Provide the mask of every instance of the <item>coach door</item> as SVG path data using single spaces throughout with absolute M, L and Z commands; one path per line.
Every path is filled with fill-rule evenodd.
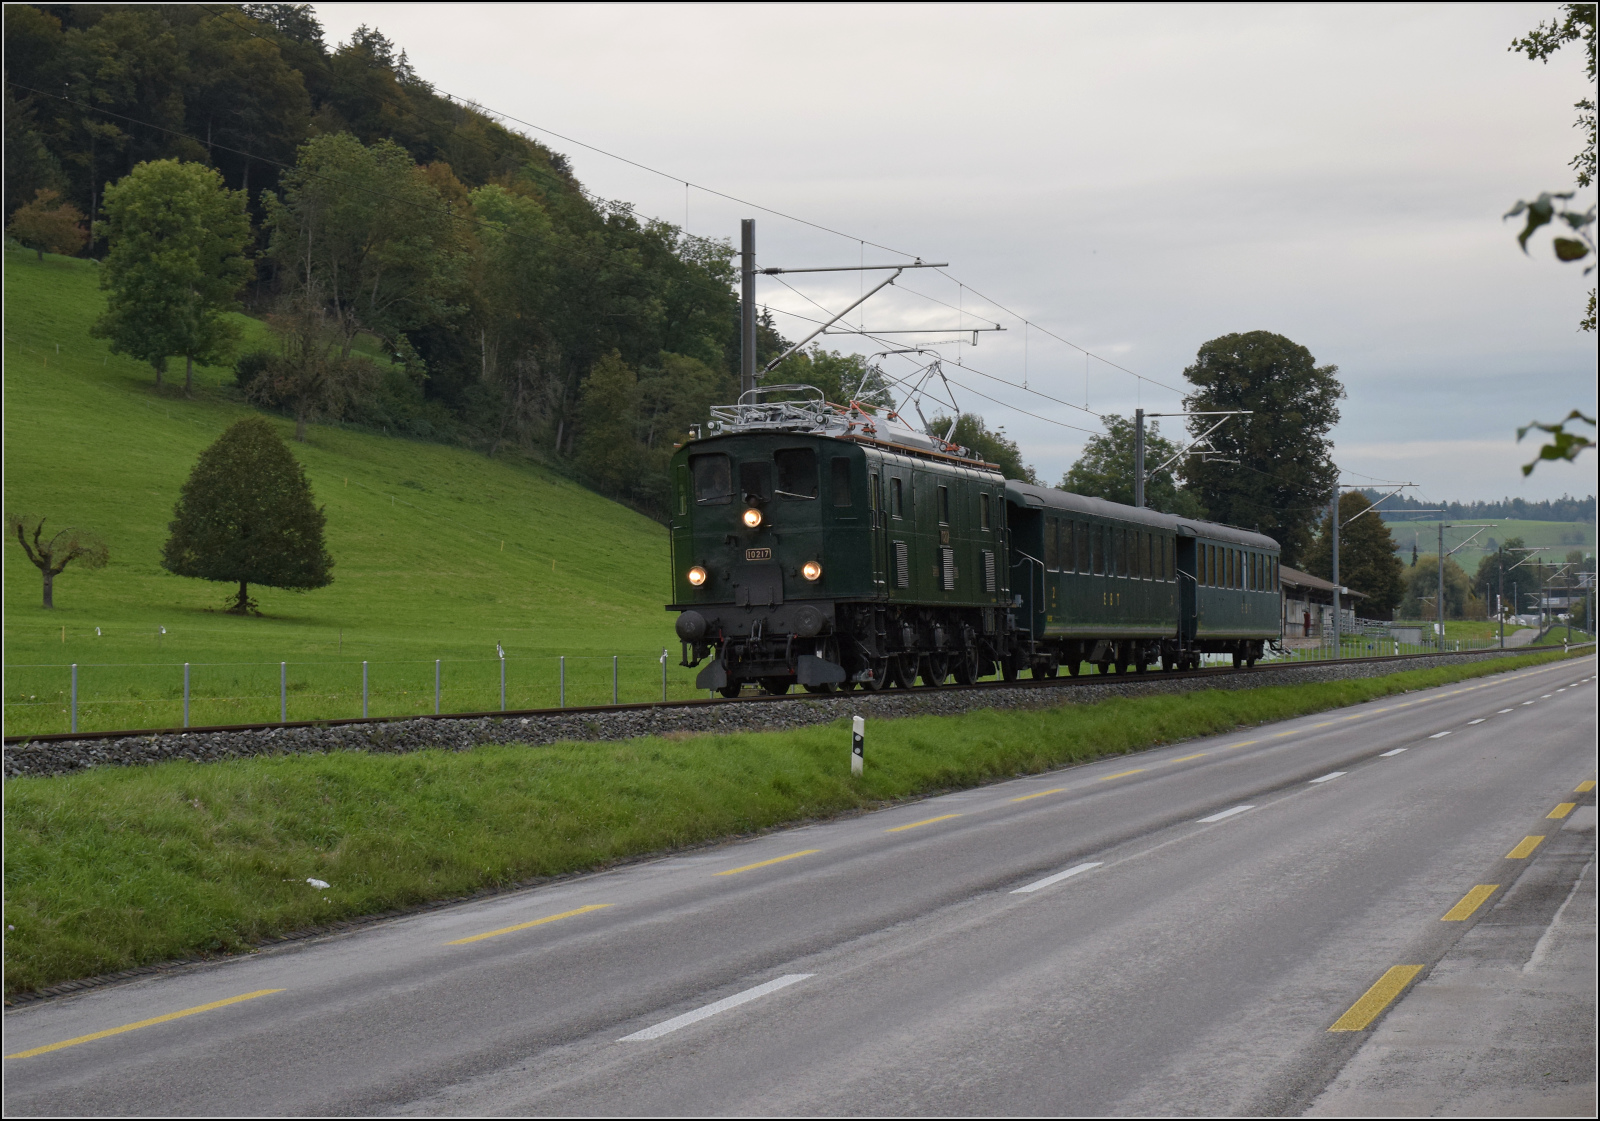
M 1180 527 L 1176 541 L 1177 570 L 1180 638 L 1186 644 L 1194 641 L 1197 631 L 1197 578 L 1198 572 L 1197 541 L 1185 527 Z

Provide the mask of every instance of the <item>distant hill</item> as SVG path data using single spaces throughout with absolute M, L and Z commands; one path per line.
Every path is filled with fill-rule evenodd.
M 1407 511 L 1442 511 L 1445 520 L 1460 520 L 1511 519 L 1533 521 L 1594 523 L 1596 512 L 1596 499 L 1594 495 L 1582 499 L 1564 495 L 1561 499 L 1532 502 L 1519 498 L 1505 498 L 1496 502 L 1476 501 L 1468 503 L 1456 502 L 1425 502 L 1411 497 L 1397 496 L 1386 499 L 1379 508 L 1387 521 L 1414 521 L 1418 515 L 1406 515 Z M 1361 492 L 1374 503 L 1387 492 L 1377 489 L 1366 489 Z M 1431 520 L 1437 520 L 1440 515 L 1434 513 Z

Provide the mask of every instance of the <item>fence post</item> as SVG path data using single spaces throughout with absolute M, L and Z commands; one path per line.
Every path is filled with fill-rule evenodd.
M 565 655 L 559 657 L 559 682 L 558 707 L 565 708 Z
M 190 663 L 185 662 L 183 669 L 183 712 L 182 727 L 187 728 L 190 724 Z
M 435 667 L 435 714 L 438 715 L 441 711 L 441 660 L 436 658 Z
M 619 681 L 618 656 L 613 655 L 613 705 L 619 704 Z
M 500 663 L 500 711 L 506 711 L 506 680 L 505 659 L 502 652 L 499 659 Z
M 78 679 L 78 665 L 74 662 L 71 666 L 70 718 L 70 731 L 74 733 L 78 732 L 77 711 Z
M 368 670 L 369 663 L 364 659 L 362 663 L 363 669 L 362 710 L 362 718 L 367 718 L 369 714 L 369 694 L 368 685 L 369 681 Z
M 662 701 L 666 702 L 668 698 L 667 665 L 668 650 L 664 648 L 660 659 L 662 672 Z
M 280 722 L 287 722 L 287 685 L 286 662 L 280 662 Z

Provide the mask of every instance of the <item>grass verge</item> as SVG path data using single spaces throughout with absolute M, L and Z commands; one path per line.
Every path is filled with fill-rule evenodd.
M 620 860 L 1201 736 L 1561 659 L 1559 653 L 1327 683 L 1126 699 L 1029 711 L 998 710 L 874 723 L 865 777 L 851 779 L 844 722 L 795 731 L 522 747 L 483 747 L 467 753 L 432 751 L 400 756 L 347 753 L 95 770 L 62 777 L 12 779 L 5 784 L 5 975 L 8 994 L 174 958 L 243 950 L 261 938 L 537 878 L 594 869 Z M 308 887 L 308 876 L 330 882 L 326 892 Z

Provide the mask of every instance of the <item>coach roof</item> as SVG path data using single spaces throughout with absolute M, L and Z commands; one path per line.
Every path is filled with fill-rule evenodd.
M 1007 498 L 1017 505 L 1029 508 L 1043 508 L 1116 520 L 1217 542 L 1270 551 L 1277 551 L 1280 544 L 1268 536 L 1219 523 L 1161 513 L 1147 508 L 1137 508 L 1099 498 L 1084 496 L 1061 490 L 1008 480 L 1006 486 Z

